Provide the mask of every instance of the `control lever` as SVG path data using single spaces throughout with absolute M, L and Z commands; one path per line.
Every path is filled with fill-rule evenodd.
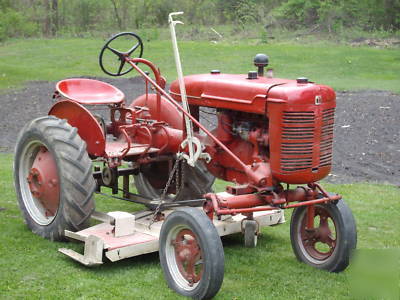
M 173 16 L 180 15 L 184 12 L 174 12 L 169 14 L 168 20 L 170 29 L 174 55 L 175 59 L 178 76 L 178 80 L 180 89 L 182 104 L 185 111 L 190 114 L 189 106 L 187 100 L 186 91 L 184 82 L 182 69 L 180 57 L 177 42 L 176 36 L 175 29 L 176 24 L 185 24 L 182 22 L 173 20 Z M 183 156 L 187 161 L 190 166 L 194 167 L 199 155 L 195 155 L 194 150 L 194 142 L 193 125 L 191 120 L 186 116 L 184 116 L 185 120 L 186 134 L 186 138 L 181 145 L 181 149 L 187 145 L 189 150 L 189 156 L 185 155 Z

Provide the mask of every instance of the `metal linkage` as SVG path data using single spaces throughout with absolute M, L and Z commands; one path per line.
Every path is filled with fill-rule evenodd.
M 129 195 L 129 198 L 125 197 L 121 197 L 104 193 L 97 191 L 95 192 L 96 194 L 111 198 L 125 201 L 137 203 L 142 204 L 146 204 L 153 200 L 152 199 L 136 194 L 129 192 L 127 192 L 122 189 L 118 189 L 120 188 L 117 189 Z
M 136 194 L 129 192 L 128 193 L 128 194 L 130 198 L 117 196 L 104 193 L 100 192 L 94 192 L 97 194 L 102 196 L 125 201 L 141 204 L 145 205 L 148 204 L 153 204 L 153 202 L 155 206 L 156 202 L 159 206 L 159 212 L 166 209 L 183 206 L 188 206 L 201 207 L 206 200 L 202 198 L 200 199 L 185 200 L 176 202 L 161 202 L 161 206 L 159 201 L 155 200 Z M 148 215 L 152 215 L 155 213 L 151 213 Z M 118 190 L 122 191 L 124 190 L 120 189 Z
M 152 224 L 156 221 L 157 217 L 157 216 L 160 212 L 160 209 L 162 205 L 164 202 L 166 195 L 171 184 L 173 178 L 176 172 L 179 165 L 179 160 L 180 162 L 181 158 L 182 157 L 178 156 L 174 164 L 173 168 L 170 173 L 169 177 L 165 186 L 160 197 L 159 202 L 155 210 L 151 221 L 149 225 L 149 229 L 150 228 Z M 175 191 L 178 192 L 178 189 Z
M 272 193 L 274 195 L 248 194 L 225 197 L 212 193 L 206 194 L 205 197 L 209 203 L 206 208 L 209 213 L 211 209 L 216 215 L 243 214 L 251 213 L 261 211 L 266 211 L 278 209 L 285 209 L 303 206 L 312 206 L 316 204 L 332 202 L 340 200 L 343 196 L 339 195 L 329 195 L 316 183 L 309 184 L 309 188 L 298 188 L 294 190 L 282 192 L 278 194 Z

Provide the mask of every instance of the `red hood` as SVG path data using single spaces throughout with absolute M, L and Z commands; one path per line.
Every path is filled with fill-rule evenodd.
M 292 105 L 303 104 L 315 105 L 315 95 L 321 95 L 324 102 L 335 101 L 335 92 L 329 87 L 312 83 L 301 84 L 294 80 L 275 78 L 260 77 L 256 79 L 248 79 L 247 75 L 237 74 L 198 74 L 184 77 L 185 86 L 189 104 L 194 105 L 229 109 L 253 113 L 264 114 L 267 112 L 267 95 L 270 102 L 280 102 L 291 103 Z M 176 101 L 181 101 L 179 85 L 177 80 L 170 85 L 170 94 Z
M 290 80 L 277 78 L 268 78 L 262 77 L 255 79 L 247 79 L 247 75 L 237 74 L 201 74 L 197 75 L 184 76 L 184 79 L 188 100 L 190 104 L 239 110 L 256 113 L 265 113 L 266 97 L 269 89 L 274 86 L 290 82 Z M 170 94 L 176 100 L 181 101 L 179 85 L 177 80 L 170 85 Z

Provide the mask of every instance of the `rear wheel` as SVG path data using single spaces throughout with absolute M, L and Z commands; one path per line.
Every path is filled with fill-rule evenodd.
M 176 210 L 167 217 L 161 229 L 160 236 L 160 261 L 166 281 L 171 289 L 184 296 L 199 299 L 208 299 L 213 297 L 219 290 L 222 284 L 224 272 L 224 254 L 221 240 L 216 229 L 210 220 L 203 211 L 195 208 L 182 208 Z
M 317 268 L 324 269 L 331 272 L 338 272 L 342 271 L 348 266 L 352 250 L 356 249 L 356 242 L 357 238 L 355 221 L 350 209 L 342 199 L 336 203 L 320 204 L 315 204 L 314 230 L 309 230 L 306 228 L 307 220 L 307 208 L 304 206 L 296 208 L 293 212 L 291 220 L 290 231 L 292 247 L 296 256 L 299 260 Z
M 86 150 L 86 143 L 78 136 L 76 128 L 72 127 L 65 121 L 52 116 L 47 116 L 33 120 L 22 129 L 17 140 L 14 161 L 14 180 L 18 202 L 27 226 L 36 234 L 51 240 L 64 240 L 64 230 L 78 231 L 87 227 L 90 215 L 94 210 L 93 192 L 95 188 L 95 184 L 92 174 L 92 165 Z
M 203 162 L 198 161 L 195 167 L 191 167 L 181 160 L 177 169 L 177 175 L 175 174 L 166 195 L 166 200 L 172 202 L 202 198 L 204 194 L 211 192 L 215 177 L 209 173 Z M 139 194 L 152 199 L 156 199 L 160 197 L 169 177 L 169 173 L 172 168 L 167 161 L 165 162 L 160 162 L 143 165 L 139 174 L 134 177 L 135 185 Z

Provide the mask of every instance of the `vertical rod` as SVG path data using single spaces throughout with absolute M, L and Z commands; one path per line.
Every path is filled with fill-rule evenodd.
M 123 197 L 125 198 L 129 198 L 129 175 L 123 175 Z
M 149 83 L 148 83 L 147 79 L 145 79 L 146 95 L 145 102 L 145 106 L 148 106 L 148 101 L 149 87 L 148 88 Z
M 314 227 L 315 208 L 315 205 L 313 204 L 307 206 L 307 225 L 306 229 L 313 229 Z
M 176 15 L 183 14 L 183 12 L 173 13 L 169 14 L 169 22 L 174 55 L 178 77 L 178 79 L 180 90 L 183 108 L 184 108 L 186 112 L 190 114 L 189 106 L 187 101 L 186 90 L 183 77 L 183 74 L 180 57 L 176 36 L 175 27 L 176 24 L 183 24 L 182 22 L 173 20 L 171 16 Z M 192 140 L 193 140 L 193 132 L 192 123 L 190 119 L 185 115 L 184 116 L 186 128 L 186 133 L 188 141 L 189 155 L 190 161 L 187 163 L 194 164 L 193 158 L 194 156 L 194 152 Z

